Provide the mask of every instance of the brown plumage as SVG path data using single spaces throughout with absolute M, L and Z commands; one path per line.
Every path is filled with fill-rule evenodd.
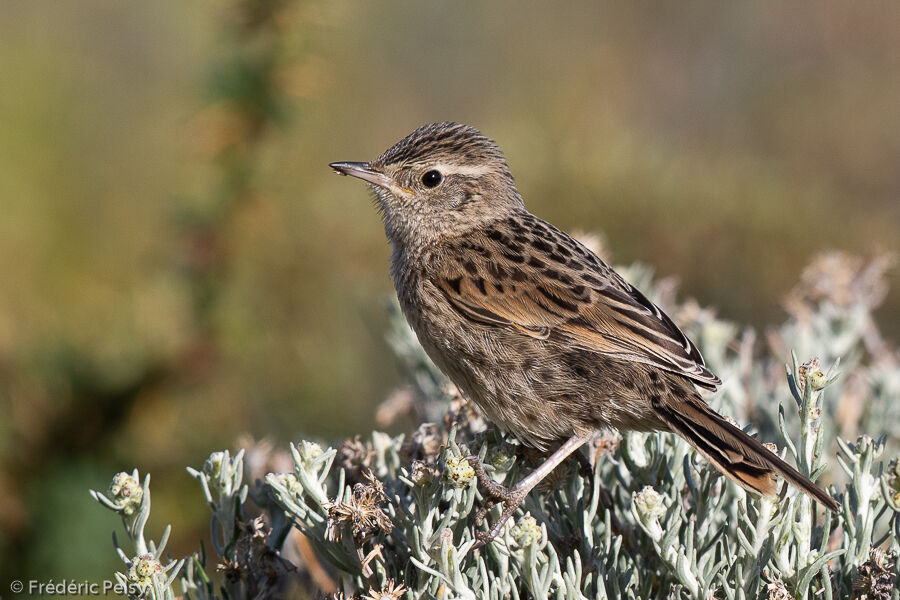
M 707 369 L 698 350 L 669 317 L 582 244 L 526 210 L 499 148 L 475 129 L 454 123 L 439 123 L 420 128 L 370 163 L 332 163 L 336 171 L 361 178 L 372 184 L 393 250 L 391 271 L 403 312 L 429 356 L 495 424 L 539 449 L 608 425 L 619 429 L 675 431 L 733 480 L 752 492 L 774 495 L 776 473 L 782 476 L 834 511 L 838 506 L 834 500 L 773 453 L 709 408 L 693 386 L 714 390 L 722 382 Z M 529 490 L 516 486 L 517 496 L 500 496 L 511 505 Z M 566 453 L 578 447 L 570 442 Z

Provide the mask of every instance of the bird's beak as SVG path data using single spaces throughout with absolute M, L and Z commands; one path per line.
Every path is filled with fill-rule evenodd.
M 371 168 L 369 163 L 361 162 L 336 162 L 328 164 L 334 171 L 341 175 L 347 175 L 359 178 L 369 183 L 383 188 L 390 189 L 393 185 L 391 180 L 385 175 Z

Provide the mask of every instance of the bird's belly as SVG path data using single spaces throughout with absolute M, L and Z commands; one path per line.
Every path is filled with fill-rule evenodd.
M 622 429 L 654 430 L 662 425 L 653 412 L 645 394 L 644 374 L 637 364 L 612 359 L 598 354 L 569 349 L 498 327 L 480 325 L 461 318 L 449 311 L 437 313 L 405 311 L 408 320 L 427 354 L 466 396 L 476 403 L 490 421 L 529 444 L 540 447 L 571 436 L 577 431 L 610 426 Z

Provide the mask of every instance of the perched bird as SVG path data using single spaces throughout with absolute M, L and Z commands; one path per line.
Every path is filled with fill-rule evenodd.
M 581 243 L 527 211 L 500 148 L 474 128 L 453 122 L 422 126 L 371 162 L 335 162 L 329 166 L 339 173 L 360 178 L 372 186 L 392 248 L 391 272 L 402 311 L 429 357 L 494 424 L 538 449 L 559 448 L 539 467 L 511 489 L 492 481 L 478 465 L 479 479 L 490 497 L 505 504 L 501 517 L 490 530 L 478 533 L 481 545 L 490 541 L 532 488 L 600 428 L 675 431 L 742 488 L 763 495 L 775 495 L 778 474 L 833 511 L 839 503 L 771 451 L 710 408 L 695 388 L 715 389 L 722 381 L 707 369 L 700 352 L 667 315 Z

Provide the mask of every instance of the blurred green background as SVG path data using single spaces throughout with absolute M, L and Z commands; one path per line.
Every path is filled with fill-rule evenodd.
M 683 291 L 737 322 L 762 325 L 784 318 L 780 302 L 812 255 L 833 246 L 865 254 L 900 251 L 900 3 L 633 3 L 443 2 L 310 2 L 265 0 L 41 2 L 6 0 L 0 11 L 0 585 L 14 578 L 101 579 L 120 566 L 108 538 L 116 519 L 89 499 L 87 488 L 105 489 L 113 473 L 135 467 L 153 474 L 152 536 L 173 523 L 172 553 L 187 554 L 208 533 L 207 510 L 184 465 L 199 466 L 211 450 L 233 446 L 241 433 L 285 443 L 302 433 L 332 438 L 372 429 L 375 405 L 403 381 L 385 338 L 389 248 L 363 185 L 331 174 L 330 161 L 371 159 L 418 125 L 455 119 L 478 127 L 501 144 L 530 210 L 565 229 L 602 232 L 616 262 L 644 261 L 681 280 Z M 899 334 L 900 280 L 894 271 L 892 291 L 880 313 L 886 334 Z

